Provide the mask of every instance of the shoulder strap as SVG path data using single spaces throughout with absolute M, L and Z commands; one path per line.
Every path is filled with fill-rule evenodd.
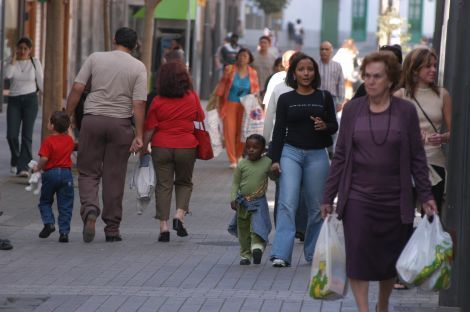
M 37 90 L 36 88 L 36 92 L 39 91 L 39 87 L 37 81 L 36 71 L 36 67 L 32 56 L 30 56 L 30 59 L 32 63 L 32 65 L 34 69 L 35 81 Z
M 435 132 L 438 133 L 438 131 L 437 129 L 427 114 L 422 107 L 419 102 L 414 95 L 412 95 L 412 99 L 415 101 L 425 117 L 431 125 Z

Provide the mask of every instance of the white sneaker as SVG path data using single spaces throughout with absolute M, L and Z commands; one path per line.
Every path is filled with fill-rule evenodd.
M 273 260 L 273 262 L 272 266 L 275 267 L 286 267 L 288 266 L 286 262 L 284 260 L 280 259 L 277 259 L 277 258 Z
M 10 173 L 16 175 L 17 173 L 17 167 L 16 166 L 12 166 L 10 169 Z

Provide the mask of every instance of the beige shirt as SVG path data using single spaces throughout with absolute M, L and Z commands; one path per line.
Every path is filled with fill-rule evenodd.
M 252 64 L 252 66 L 257 72 L 259 80 L 259 85 L 261 90 L 264 90 L 267 78 L 273 73 L 273 67 L 275 59 L 275 57 L 270 53 L 269 52 L 264 55 L 258 52 L 254 54 L 254 60 Z
M 431 88 L 417 88 L 415 92 L 415 96 L 421 106 L 433 123 L 439 133 L 441 133 L 441 130 L 444 119 L 443 112 L 443 93 L 440 89 L 440 96 L 436 95 Z M 425 143 L 424 147 L 427 159 L 429 165 L 433 165 L 445 168 L 446 166 L 446 160 L 441 146 L 435 146 Z M 428 136 L 436 132 L 423 113 L 422 111 L 413 98 L 405 96 L 404 98 L 415 105 L 418 115 L 421 131 L 425 133 Z M 430 167 L 430 180 L 433 186 L 442 180 L 432 167 Z M 401 90 L 402 94 L 406 94 L 403 88 Z
M 147 72 L 144 64 L 128 53 L 117 50 L 107 52 L 96 52 L 90 55 L 86 60 L 76 78 L 75 82 L 86 84 L 91 76 L 91 91 L 86 100 L 84 106 L 84 114 L 88 114 L 119 118 L 128 118 L 132 116 L 132 100 L 141 100 L 145 101 L 147 98 Z

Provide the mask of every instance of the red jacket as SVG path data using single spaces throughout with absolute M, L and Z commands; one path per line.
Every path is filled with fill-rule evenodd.
M 204 121 L 205 116 L 198 97 L 194 91 L 189 91 L 186 95 L 181 98 L 169 98 L 157 96 L 153 99 L 145 121 L 145 130 L 156 129 L 151 141 L 151 146 L 155 147 L 172 148 L 194 148 L 199 144 L 194 134 L 194 121 Z

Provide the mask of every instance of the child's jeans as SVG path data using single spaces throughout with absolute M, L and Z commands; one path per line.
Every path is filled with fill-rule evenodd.
M 240 258 L 247 259 L 251 260 L 252 256 L 252 251 L 255 249 L 261 249 L 263 252 L 267 243 L 262 238 L 253 231 L 251 219 L 253 213 L 241 206 L 237 210 L 237 228 L 238 236 L 240 247 Z
M 42 179 L 42 185 L 39 206 L 38 204 L 43 224 L 55 224 L 54 213 L 53 215 L 52 205 L 54 201 L 54 193 L 57 197 L 59 234 L 68 234 L 70 231 L 70 225 L 72 214 L 74 195 L 73 178 L 70 168 L 52 168 L 42 173 L 41 177 Z

